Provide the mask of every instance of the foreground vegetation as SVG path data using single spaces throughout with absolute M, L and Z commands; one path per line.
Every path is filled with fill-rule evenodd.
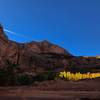
M 59 77 L 62 79 L 72 80 L 75 81 L 85 79 L 92 79 L 100 77 L 100 73 L 89 73 L 91 72 L 85 73 L 79 73 L 81 72 L 73 73 L 64 71 L 59 73 Z
M 100 72 L 95 72 L 97 73 L 93 72 L 84 72 L 83 74 L 83 70 L 81 71 L 82 70 L 77 70 L 76 67 L 72 67 L 74 68 L 70 67 L 72 68 L 73 71 L 69 70 L 71 71 L 54 72 L 54 70 L 53 69 L 49 69 L 45 72 L 43 72 L 34 76 L 35 75 L 31 75 L 23 73 L 19 73 L 18 65 L 13 63 L 13 64 L 8 61 L 7 62 L 7 66 L 5 68 L 1 69 L 0 70 L 0 86 L 20 85 L 28 85 L 32 84 L 36 81 L 40 82 L 43 81 L 49 80 L 53 80 L 57 79 L 56 80 L 60 78 L 61 79 L 76 81 L 84 79 L 92 79 L 100 77 Z M 74 71 L 76 72 L 73 72 Z

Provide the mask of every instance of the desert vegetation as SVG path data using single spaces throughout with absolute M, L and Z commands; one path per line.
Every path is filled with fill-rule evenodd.
M 46 71 L 36 75 L 35 76 L 33 75 L 28 74 L 24 72 L 23 73 L 19 72 L 19 68 L 17 64 L 13 63 L 9 63 L 11 62 L 8 60 L 6 62 L 6 67 L 1 69 L 0 70 L 0 86 L 8 86 L 23 85 L 29 85 L 35 82 L 36 81 L 41 82 L 47 80 L 54 80 L 54 79 L 56 75 L 57 74 L 52 71 L 54 70 L 49 69 Z
M 81 72 L 74 73 L 63 71 L 59 73 L 59 77 L 62 79 L 72 80 L 75 81 L 85 79 L 92 79 L 100 77 L 100 73 L 89 73 L 91 72 L 85 73 L 79 73 Z
M 48 80 L 62 79 L 67 80 L 76 81 L 88 79 L 92 79 L 100 77 L 100 73 L 98 72 L 86 72 L 82 73 L 84 72 L 80 70 L 77 71 L 77 70 L 78 69 L 74 70 L 76 67 L 74 69 L 73 67 L 71 71 L 70 70 L 66 71 L 56 72 L 55 73 L 53 69 L 49 69 L 46 71 L 41 73 L 34 76 L 35 75 L 30 75 L 23 73 L 18 73 L 18 65 L 13 63 L 11 63 L 8 61 L 7 60 L 7 64 L 6 68 L 0 69 L 0 85 L 2 86 L 17 85 L 28 85 L 32 84 L 36 81 L 40 82 Z M 70 72 L 73 71 L 72 70 L 76 71 L 77 72 Z
M 78 66 L 78 67 L 73 64 L 70 64 L 70 66 L 64 68 L 66 69 L 64 69 L 65 71 L 58 72 L 52 67 L 47 68 L 46 70 L 41 73 L 39 73 L 35 75 L 34 74 L 32 75 L 31 73 L 31 75 L 24 72 L 21 73 L 19 70 L 20 70 L 18 66 L 19 66 L 18 64 L 14 63 L 12 63 L 8 60 L 6 60 L 6 66 L 4 68 L 0 69 L 0 86 L 8 86 L 23 85 L 30 85 L 37 81 L 38 82 L 53 80 L 62 79 L 72 81 L 76 81 L 88 79 L 92 79 L 100 77 L 100 72 L 94 72 L 86 68 L 84 68 L 84 69 Z

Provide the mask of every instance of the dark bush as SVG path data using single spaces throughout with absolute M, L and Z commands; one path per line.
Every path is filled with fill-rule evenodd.
M 36 81 L 40 81 L 53 80 L 55 77 L 56 75 L 57 74 L 52 71 L 48 71 L 43 73 L 42 73 L 36 76 L 35 79 Z
M 28 85 L 32 83 L 33 82 L 32 77 L 28 76 L 30 75 L 24 74 L 19 75 L 17 77 L 17 81 L 18 85 Z
M 0 69 L 0 86 L 4 86 L 7 85 L 8 78 L 8 74 L 7 71 L 3 70 L 5 69 Z

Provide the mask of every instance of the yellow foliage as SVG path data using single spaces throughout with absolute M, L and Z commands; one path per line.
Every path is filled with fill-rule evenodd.
M 92 79 L 100 77 L 100 73 L 90 73 L 90 72 L 82 74 L 83 73 L 77 72 L 79 73 L 75 73 L 67 72 L 64 71 L 59 73 L 59 77 L 62 78 L 70 80 L 74 80 L 75 81 L 83 79 Z
M 100 59 L 100 56 L 96 56 L 97 59 Z

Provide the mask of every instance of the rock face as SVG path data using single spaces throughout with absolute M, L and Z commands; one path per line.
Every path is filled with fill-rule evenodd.
M 37 42 L 33 41 L 29 43 L 17 43 L 8 39 L 8 38 L 5 34 L 1 25 L 0 28 L 0 68 L 6 68 L 6 67 L 9 61 L 12 64 L 16 64 L 18 67 L 20 72 L 25 72 L 40 73 L 44 71 L 52 69 L 56 71 L 63 70 L 68 68 L 68 66 L 81 66 L 81 68 L 95 68 L 99 69 L 100 63 L 100 59 L 93 58 L 77 57 L 73 56 L 68 52 L 64 49 L 47 41 L 46 40 L 41 42 Z M 71 69 L 73 70 L 75 69 L 73 68 Z M 71 67 L 69 68 L 70 70 L 71 68 Z
M 5 34 L 3 30 L 3 28 L 4 27 L 0 26 L 0 68 L 6 68 L 7 63 L 8 61 L 13 64 L 13 63 L 18 65 L 20 70 L 25 71 L 30 71 L 35 72 L 33 71 L 39 72 L 50 68 L 51 67 L 56 67 L 54 68 L 64 66 L 64 64 L 67 64 L 67 62 L 65 58 L 67 57 L 71 57 L 72 55 L 64 49 L 45 40 L 41 42 L 37 42 L 33 41 L 29 43 L 17 43 L 8 39 L 8 38 Z

